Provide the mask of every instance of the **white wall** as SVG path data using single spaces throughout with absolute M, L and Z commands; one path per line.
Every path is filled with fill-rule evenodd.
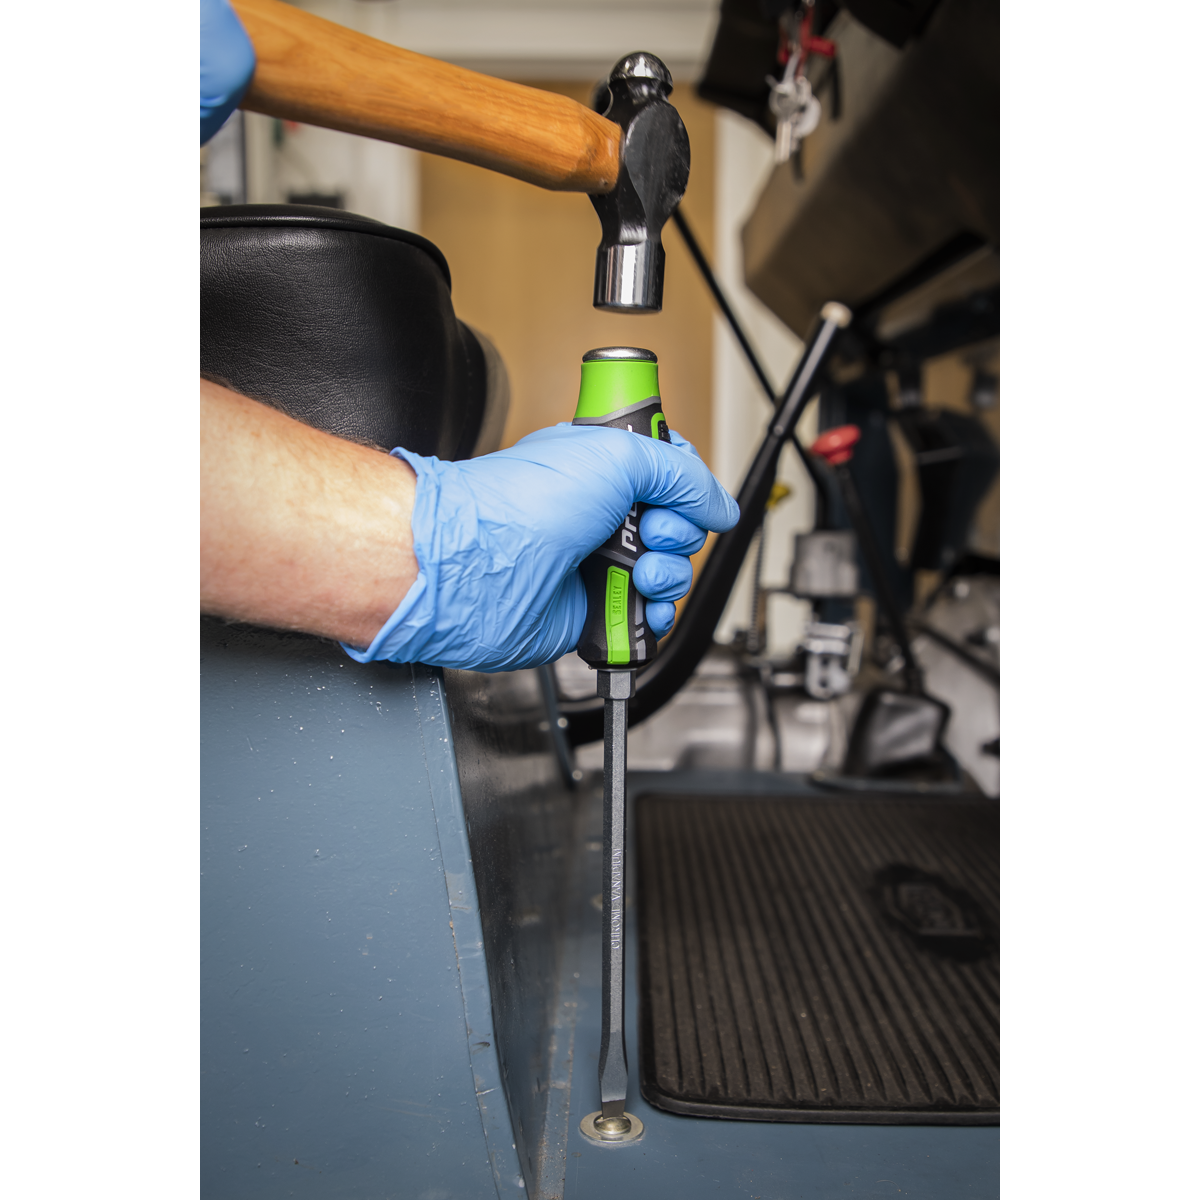
M 630 52 L 641 50 L 659 55 L 679 81 L 697 79 L 707 58 L 718 16 L 718 0 L 463 0 L 302 0 L 300 7 L 384 41 L 486 73 L 519 80 L 546 79 L 594 80 L 606 75 L 614 63 Z
M 777 392 L 784 387 L 802 351 L 802 342 L 744 287 L 741 232 L 773 167 L 773 141 L 755 124 L 723 108 L 716 118 L 715 227 L 715 272 Z M 765 430 L 772 409 L 723 316 L 714 315 L 713 471 L 724 486 L 735 495 Z M 766 585 L 783 585 L 787 580 L 795 532 L 811 529 L 814 510 L 813 488 L 793 450 L 786 449 L 778 478 L 794 492 L 766 520 L 767 539 L 763 578 Z M 775 598 L 768 611 L 770 641 L 767 651 L 775 656 L 789 653 L 801 634 L 808 607 L 785 597 Z M 717 631 L 718 641 L 729 641 L 736 629 L 749 627 L 754 556 L 749 557 Z
M 275 146 L 274 120 L 257 114 L 247 114 L 247 167 L 249 200 L 253 203 L 283 203 L 290 192 L 342 192 L 346 209 L 406 229 L 419 231 L 419 155 L 408 148 L 307 125 L 293 125 L 285 129 L 282 147 Z

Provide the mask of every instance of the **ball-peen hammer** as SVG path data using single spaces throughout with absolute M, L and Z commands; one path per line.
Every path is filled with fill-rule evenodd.
M 607 117 L 564 96 L 480 74 L 374 39 L 276 0 L 231 0 L 254 46 L 258 65 L 241 107 L 250 111 L 388 141 L 478 165 L 548 189 L 590 193 L 602 221 L 602 240 L 597 252 L 594 304 L 607 310 L 656 313 L 662 306 L 663 254 L 660 231 L 685 191 L 690 167 L 690 147 L 682 121 L 667 100 L 672 88 L 670 72 L 654 55 L 637 53 L 620 60 L 610 76 Z

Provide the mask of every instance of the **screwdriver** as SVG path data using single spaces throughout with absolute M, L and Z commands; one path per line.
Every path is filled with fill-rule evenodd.
M 645 601 L 632 583 L 633 566 L 646 550 L 639 533 L 642 505 L 636 502 L 609 539 L 580 565 L 587 598 L 587 615 L 576 653 L 597 672 L 597 694 L 604 699 L 604 836 L 602 1016 L 599 1074 L 601 1110 L 584 1118 L 580 1131 L 600 1141 L 628 1141 L 640 1134 L 642 1123 L 625 1112 L 628 1078 L 624 1031 L 624 923 L 625 829 L 628 704 L 635 692 L 635 670 L 656 658 L 657 641 L 645 618 Z M 608 347 L 588 351 L 582 359 L 580 396 L 573 424 L 625 429 L 634 434 L 670 441 L 670 435 L 660 403 L 657 356 L 648 350 L 630 347 Z

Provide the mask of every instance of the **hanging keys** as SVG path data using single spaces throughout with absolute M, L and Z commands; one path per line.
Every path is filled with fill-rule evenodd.
M 768 106 L 777 117 L 775 163 L 784 163 L 790 159 L 801 141 L 817 127 L 821 114 L 821 104 L 813 94 L 808 78 L 798 71 L 801 60 L 801 49 L 797 47 L 790 56 L 781 81 L 768 76 L 767 81 L 772 88 Z

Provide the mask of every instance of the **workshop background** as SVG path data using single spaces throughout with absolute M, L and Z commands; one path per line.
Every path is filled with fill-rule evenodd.
M 202 338 L 205 367 L 257 395 L 232 369 L 267 357 L 246 328 L 263 315 L 377 349 L 399 335 L 433 345 L 439 331 L 413 332 L 436 307 L 392 265 L 378 272 L 406 303 L 370 310 L 353 264 L 343 296 L 320 294 L 350 259 L 325 258 L 282 303 L 268 290 L 279 256 L 253 285 L 232 287 L 222 265 L 256 261 L 240 240 L 257 218 L 237 202 L 308 206 L 282 220 L 332 221 L 351 211 L 427 236 L 449 261 L 455 314 L 496 346 L 510 381 L 501 442 L 572 416 L 583 350 L 623 342 L 656 351 L 663 407 L 742 505 L 737 527 L 715 540 L 680 621 L 636 682 L 613 638 L 533 670 L 495 673 L 380 664 L 361 672 L 321 640 L 203 620 L 202 1193 L 216 1198 L 480 1195 L 538 1198 L 725 1196 L 861 1195 L 996 1200 L 999 1106 L 999 401 L 998 6 L 994 0 L 688 0 L 660 5 L 317 3 L 305 13 L 271 0 L 239 0 L 252 26 L 265 13 L 309 48 L 296 74 L 312 91 L 360 104 L 376 77 L 385 90 L 433 67 L 376 45 L 368 58 L 341 59 L 339 27 L 545 90 L 590 127 L 609 71 L 615 117 L 632 73 L 661 80 L 662 64 L 625 59 L 638 49 L 664 60 L 692 149 L 688 191 L 662 233 L 669 261 L 661 313 L 636 316 L 594 310 L 597 228 L 592 204 L 466 165 L 297 124 L 290 117 L 345 124 L 335 113 L 270 97 L 270 40 L 261 28 L 259 92 L 203 157 Z M 646 211 L 668 216 L 675 134 L 643 158 L 626 123 L 622 163 Z M 306 344 L 278 359 L 279 378 L 303 379 L 319 402 L 298 415 L 325 429 L 339 380 Z M 478 79 L 422 86 L 415 107 L 424 116 L 449 98 L 493 96 L 497 120 L 505 89 Z M 449 416 L 421 375 L 420 408 Z M 413 444 L 390 428 L 366 434 L 374 445 Z M 387 382 L 409 371 L 388 361 L 369 373 Z M 447 121 L 453 135 L 472 123 L 460 106 Z M 524 119 L 513 145 L 547 128 Z M 342 82 L 322 80 L 326 53 Z

